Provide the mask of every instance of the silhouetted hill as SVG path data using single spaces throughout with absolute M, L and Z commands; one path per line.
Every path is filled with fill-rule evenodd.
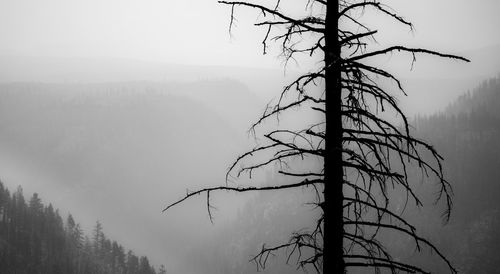
M 77 83 L 143 82 L 178 82 L 182 83 L 209 80 L 220 80 L 231 79 L 241 82 L 253 93 L 267 101 L 283 88 L 284 78 L 290 80 L 299 72 L 289 69 L 285 72 L 281 69 L 268 69 L 230 66 L 207 66 L 183 65 L 167 63 L 115 58 L 73 58 L 51 57 L 7 56 L 0 56 L 0 82 L 6 83 L 17 82 L 66 83 Z

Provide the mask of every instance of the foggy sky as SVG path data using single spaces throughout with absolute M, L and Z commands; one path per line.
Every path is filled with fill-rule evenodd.
M 246 67 L 282 68 L 282 62 L 276 59 L 277 51 L 271 51 L 269 55 L 262 55 L 262 40 L 266 30 L 251 25 L 258 21 L 258 12 L 237 7 L 235 25 L 231 35 L 228 31 L 231 8 L 210 0 L 0 0 L 0 56 L 66 57 L 71 58 L 120 58 L 188 65 L 220 65 Z M 369 13 L 364 20 L 374 27 L 380 26 L 381 44 L 404 41 L 403 45 L 420 46 L 455 53 L 500 44 L 500 39 L 495 28 L 500 25 L 500 0 L 467 1 L 463 0 L 391 0 L 385 2 L 416 25 L 413 34 L 405 28 Z M 149 212 L 161 221 L 175 223 L 175 215 L 161 216 L 159 210 L 165 203 L 178 197 L 190 186 L 175 182 L 179 188 L 168 192 L 168 199 L 163 196 L 154 200 L 155 205 L 148 208 Z M 187 208 L 196 215 L 187 217 L 191 222 L 178 224 L 179 227 L 210 228 L 203 206 L 195 205 Z M 112 68 L 118 67 L 122 69 L 132 67 L 136 68 L 126 75 L 128 81 L 137 72 L 148 73 L 166 69 L 146 69 L 151 65 L 134 63 L 126 65 L 118 61 Z M 418 101 L 412 98 L 414 105 L 403 105 L 412 114 L 422 110 L 422 106 L 430 104 L 427 96 L 420 96 Z M 449 94 L 442 93 L 444 98 L 434 97 L 434 104 L 429 112 L 443 107 L 451 100 Z M 241 150 L 227 151 L 229 160 L 220 165 L 217 175 L 223 176 L 228 164 Z M 117 236 L 118 240 L 135 239 L 138 243 L 143 239 L 128 235 L 124 228 L 121 235 Z M 466 85 L 456 81 L 453 90 L 456 94 L 466 91 Z M 0 162 L 4 168 L 13 170 L 17 174 L 23 174 L 0 157 Z M 213 110 L 224 109 L 227 102 L 220 100 L 220 105 L 206 103 Z M 268 92 L 260 86 L 254 87 L 249 85 L 249 93 Z M 9 183 L 14 185 L 32 179 L 27 175 Z M 157 252 L 151 256 L 159 262 L 158 257 L 168 257 L 171 253 Z M 113 231 L 112 218 L 104 219 L 104 224 Z M 167 176 L 159 172 L 156 180 L 162 183 Z M 259 84 L 268 86 L 271 80 L 261 78 Z M 242 71 L 241 75 L 260 76 L 253 72 Z M 95 211 L 89 220 L 101 219 Z M 137 243 L 139 251 L 151 251 Z M 251 108 L 257 118 L 261 109 Z M 56 67 L 44 68 L 45 63 L 39 66 L 48 72 Z M 449 78 L 464 74 L 462 69 Z M 281 88 L 283 84 L 279 83 L 269 89 Z M 40 77 L 22 80 L 41 81 Z M 169 163 L 163 157 L 157 163 Z M 179 252 L 173 248 L 175 241 L 169 252 Z M 82 72 L 79 67 L 71 73 Z M 132 175 L 140 176 L 141 169 Z M 224 210 L 224 203 L 220 202 L 220 209 Z M 96 71 L 101 76 L 111 75 Z M 44 182 L 40 180 L 35 182 L 41 186 Z M 107 81 L 117 81 L 118 76 Z M 93 64 L 85 72 L 94 69 Z M 109 181 L 117 180 L 110 175 Z M 406 62 L 403 69 L 409 70 Z M 80 206 L 81 212 L 88 209 Z M 453 62 L 447 68 L 457 65 Z M 474 86 L 475 82 L 470 81 L 470 86 Z M 15 70 L 7 66 L 11 73 Z M 65 75 L 63 79 L 73 79 Z M 160 233 L 167 236 L 166 230 Z M 249 82 L 258 82 L 252 78 Z M 87 227 L 93 224 L 87 221 Z M 429 90 L 426 95 L 435 91 Z M 63 66 L 65 72 L 70 71 Z M 299 12 L 301 7 L 295 7 Z
M 0 0 L 0 55 L 79 57 L 113 57 L 160 61 L 181 64 L 230 65 L 261 67 L 278 67 L 282 64 L 269 56 L 262 56 L 260 43 L 265 30 L 251 26 L 259 13 L 241 8 L 236 9 L 237 21 L 231 36 L 228 32 L 230 8 L 219 4 L 215 1 L 199 0 L 178 0 L 174 1 L 156 0 L 48 0 L 44 1 L 32 0 Z M 415 31 L 412 35 L 406 28 L 392 26 L 371 15 L 366 18 L 371 22 L 378 21 L 386 27 L 381 31 L 381 35 L 393 40 L 403 39 L 411 44 L 424 45 L 445 50 L 454 49 L 458 51 L 478 48 L 500 43 L 500 37 L 495 34 L 494 28 L 500 24 L 500 18 L 496 15 L 500 7 L 500 2 L 493 0 L 468 1 L 464 0 L 436 0 L 413 1 L 390 0 L 386 2 L 407 19 L 415 23 Z

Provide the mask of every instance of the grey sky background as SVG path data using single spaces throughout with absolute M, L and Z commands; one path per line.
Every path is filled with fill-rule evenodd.
M 242 127 L 234 131 L 242 134 L 236 145 L 249 141 L 245 132 L 252 118 L 260 115 L 260 99 L 263 105 L 283 87 L 282 60 L 276 59 L 278 52 L 271 50 L 269 55 L 262 55 L 262 40 L 267 30 L 251 25 L 260 20 L 258 11 L 241 8 L 235 10 L 236 21 L 231 36 L 228 31 L 231 8 L 220 4 L 215 0 L 0 0 L 0 82 L 65 82 L 72 83 L 145 80 L 156 81 L 186 81 L 177 76 L 184 74 L 193 75 L 192 67 L 184 68 L 175 64 L 198 65 L 223 65 L 229 68 L 207 68 L 200 69 L 194 80 L 204 79 L 214 75 L 241 80 L 248 86 L 235 95 L 234 109 L 228 108 L 229 95 L 221 93 L 214 98 L 207 96 L 199 99 L 215 117 L 233 117 L 229 114 L 243 105 L 248 113 L 234 123 Z M 379 31 L 380 46 L 398 44 L 460 54 L 489 47 L 491 51 L 482 51 L 472 64 L 459 63 L 441 59 L 420 57 L 408 83 L 410 96 L 402 99 L 401 103 L 411 116 L 417 113 L 431 113 L 443 109 L 451 100 L 489 77 L 497 75 L 500 61 L 495 50 L 499 48 L 500 0 L 381 0 L 415 25 L 413 32 L 376 13 L 368 12 L 362 20 Z M 158 214 L 166 202 L 177 198 L 184 193 L 185 188 L 195 188 L 205 172 L 186 172 L 186 180 L 163 183 L 174 172 L 183 173 L 180 165 L 166 169 L 159 165 L 147 166 L 151 159 L 157 163 L 179 163 L 168 158 L 146 154 L 141 159 L 131 151 L 132 157 L 123 157 L 122 161 L 108 161 L 116 166 L 139 178 L 145 173 L 154 184 L 142 188 L 139 197 L 148 197 L 148 201 L 137 208 L 149 213 L 140 215 L 156 220 L 146 236 L 162 236 L 175 243 L 171 245 L 157 243 L 168 250 L 162 253 L 138 236 L 145 233 L 128 234 L 126 222 L 142 223 L 143 220 L 118 220 L 112 213 L 113 207 L 103 207 L 108 215 L 98 210 L 92 212 L 87 207 L 90 190 L 101 190 L 96 183 L 90 187 L 88 196 L 80 195 L 79 189 L 60 193 L 64 180 L 59 178 L 60 170 L 37 170 L 3 152 L 0 156 L 0 174 L 13 188 L 18 184 L 27 185 L 26 190 L 36 191 L 38 186 L 45 201 L 57 201 L 56 196 L 75 202 L 65 206 L 90 229 L 95 219 L 101 219 L 108 230 L 119 234 L 111 234 L 130 248 L 149 254 L 155 263 L 172 255 L 165 263 L 175 265 L 182 254 L 176 247 L 184 239 L 176 233 L 196 233 L 204 229 L 218 229 L 224 225 L 224 219 L 220 217 L 215 228 L 207 221 L 203 198 L 166 216 Z M 215 180 L 223 179 L 226 168 L 242 150 L 231 150 L 221 141 L 227 150 L 217 161 L 211 158 L 211 164 L 226 161 L 218 169 L 210 166 Z M 409 78 L 411 57 L 403 55 L 402 59 L 387 55 L 387 64 L 403 73 L 401 78 Z M 103 165 L 103 178 L 111 182 L 120 182 L 122 173 Z M 138 146 L 146 142 L 153 152 L 158 149 L 139 130 L 142 135 L 131 135 Z M 218 215 L 223 217 L 223 210 L 234 210 L 224 206 L 224 201 L 241 200 L 241 196 L 220 198 Z M 297 6 L 297 0 L 282 0 L 283 4 L 292 6 L 292 12 L 300 14 L 306 7 Z M 275 70 L 235 69 L 231 66 L 262 68 L 272 68 Z M 163 66 L 134 60 L 151 61 L 175 65 Z M 190 213 L 188 221 L 178 222 L 186 211 Z M 145 194 L 151 190 L 161 198 L 151 198 Z M 154 116 L 162 123 L 167 114 Z M 27 60 L 31 57 L 64 57 L 54 58 Z M 260 0 L 272 6 L 276 0 Z M 130 188 L 137 186 L 131 175 Z M 312 63 L 306 56 L 304 68 Z M 157 144 L 170 144 L 162 138 Z M 109 60 L 109 58 L 122 58 L 131 60 Z M 264 95 L 250 102 L 254 95 Z M 201 152 L 191 147 L 193 155 Z M 123 193 L 136 194 L 126 188 Z M 115 154 L 102 154 L 114 159 Z M 195 137 L 206 138 L 206 134 L 200 134 Z M 144 170 L 131 167 L 146 166 Z M 93 62 L 102 57 L 104 62 Z M 87 170 L 81 169 L 82 174 L 88 174 Z M 64 58 L 73 59 L 66 64 Z M 193 92 L 193 98 L 201 95 Z M 112 200 L 101 196 L 103 201 Z M 95 179 L 91 173 L 88 180 Z
M 114 57 L 182 64 L 229 65 L 260 67 L 278 67 L 282 64 L 269 56 L 262 56 L 260 43 L 265 30 L 254 27 L 250 24 L 257 21 L 256 12 L 243 9 L 236 9 L 237 21 L 232 36 L 228 34 L 230 8 L 214 1 L 200 0 L 46 0 L 0 0 L 0 55 L 67 57 Z M 387 24 L 380 34 L 392 41 L 401 39 L 408 44 L 423 45 L 438 49 L 459 51 L 479 48 L 500 43 L 500 36 L 496 35 L 495 27 L 500 26 L 500 1 L 492 0 L 467 1 L 463 0 L 427 0 L 413 1 L 392 0 L 384 1 L 405 17 L 415 23 L 415 31 L 412 35 L 406 28 Z M 385 25 L 388 21 L 380 21 L 379 17 L 370 15 L 365 19 Z
M 457 0 L 423 0 L 417 1 L 403 0 L 392 0 L 388 1 L 382 1 L 400 13 L 404 18 L 409 20 L 414 23 L 415 27 L 414 34 L 407 37 L 403 36 L 406 29 L 400 27 L 401 32 L 396 32 L 390 25 L 385 26 L 386 28 L 381 30 L 384 34 L 393 35 L 394 41 L 398 35 L 405 41 L 419 45 L 425 45 L 431 48 L 446 50 L 461 51 L 478 49 L 484 47 L 499 44 L 500 38 L 497 34 L 497 28 L 500 24 L 500 17 L 497 15 L 500 10 L 500 1 L 492 0 L 479 0 L 475 1 Z

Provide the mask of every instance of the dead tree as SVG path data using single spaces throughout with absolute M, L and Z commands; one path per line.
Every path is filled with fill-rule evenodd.
M 465 58 L 420 48 L 414 48 L 398 45 L 372 50 L 377 30 L 372 30 L 360 20 L 365 12 L 376 12 L 412 29 L 412 24 L 379 1 L 367 0 L 308 0 L 304 2 L 306 13 L 301 16 L 289 15 L 282 1 L 277 0 L 272 7 L 246 1 L 218 1 L 231 8 L 230 31 L 235 19 L 236 9 L 240 7 L 254 9 L 259 12 L 260 21 L 254 25 L 267 29 L 262 41 L 264 55 L 269 42 L 278 42 L 283 56 L 288 62 L 301 54 L 321 55 L 324 61 L 318 68 L 302 75 L 283 89 L 276 103 L 268 107 L 261 117 L 251 127 L 252 132 L 264 122 L 297 108 L 321 113 L 323 119 L 317 123 L 297 129 L 276 129 L 263 135 L 267 142 L 239 156 L 228 171 L 225 185 L 190 192 L 183 198 L 169 205 L 165 210 L 199 194 L 206 194 L 208 214 L 212 220 L 210 194 L 215 191 L 232 191 L 241 192 L 308 188 L 317 193 L 315 202 L 322 215 L 310 231 L 294 233 L 288 242 L 272 247 L 264 246 L 253 259 L 259 267 L 265 267 L 268 256 L 280 248 L 298 256 L 298 266 L 305 268 L 311 267 L 319 273 L 345 273 L 349 268 L 369 267 L 378 272 L 384 269 L 392 272 L 429 273 L 421 267 L 396 260 L 378 239 L 381 230 L 404 234 L 412 238 L 418 251 L 426 248 L 432 250 L 453 273 L 457 272 L 446 258 L 432 243 L 418 235 L 416 229 L 391 207 L 391 197 L 388 191 L 398 190 L 406 195 L 406 203 L 413 202 L 418 206 L 422 206 L 420 198 L 413 189 L 408 173 L 410 168 L 419 168 L 425 177 L 434 176 L 438 192 L 437 200 L 445 203 L 444 219 L 448 221 L 452 204 L 450 183 L 444 179 L 441 164 L 442 158 L 432 146 L 411 136 L 408 120 L 396 100 L 397 93 L 406 95 L 401 82 L 390 72 L 366 62 L 375 57 L 396 52 L 406 53 L 413 57 L 412 65 L 419 53 L 468 62 Z M 289 177 L 289 183 L 262 187 L 238 187 L 230 185 L 228 180 L 270 165 L 277 167 L 279 173 Z M 297 161 L 308 161 L 312 158 L 320 159 L 322 165 L 316 170 L 292 170 L 290 163 Z M 380 79 L 394 82 L 394 90 L 388 90 L 379 83 Z M 381 112 L 394 114 L 398 121 L 382 118 Z M 260 159 L 253 162 L 248 159 Z

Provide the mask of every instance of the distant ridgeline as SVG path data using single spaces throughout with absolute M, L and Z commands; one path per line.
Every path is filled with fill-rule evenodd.
M 452 254 L 450 258 L 459 268 L 461 273 L 498 273 L 498 256 L 500 249 L 500 206 L 499 200 L 500 194 L 500 78 L 496 77 L 485 81 L 472 91 L 461 96 L 441 113 L 425 117 L 417 117 L 414 122 L 417 135 L 433 144 L 444 157 L 445 176 L 453 185 L 455 195 L 451 223 L 444 228 L 445 232 L 440 237 L 441 244 L 445 246 L 445 250 L 441 249 L 445 254 Z
M 157 272 L 150 264 L 147 256 L 137 257 L 130 249 L 126 254 L 124 248 L 115 241 L 111 241 L 104 235 L 101 224 L 97 221 L 90 237 L 85 235 L 83 231 L 70 214 L 64 222 L 59 214 L 58 210 L 53 208 L 51 204 L 45 206 L 41 201 L 36 192 L 26 204 L 21 186 L 12 195 L 6 187 L 0 181 L 0 274 L 31 274 L 35 273 L 48 274 L 63 274 L 80 273 L 91 274 L 108 273 L 147 274 L 166 273 L 163 264 Z
M 414 122 L 417 127 L 419 132 L 427 132 L 436 130 L 439 127 L 445 126 L 444 130 L 448 131 L 453 130 L 462 132 L 474 133 L 481 133 L 489 132 L 500 129 L 500 78 L 496 77 L 483 82 L 471 92 L 469 91 L 460 97 L 454 102 L 448 106 L 444 112 L 425 117 L 418 116 Z

